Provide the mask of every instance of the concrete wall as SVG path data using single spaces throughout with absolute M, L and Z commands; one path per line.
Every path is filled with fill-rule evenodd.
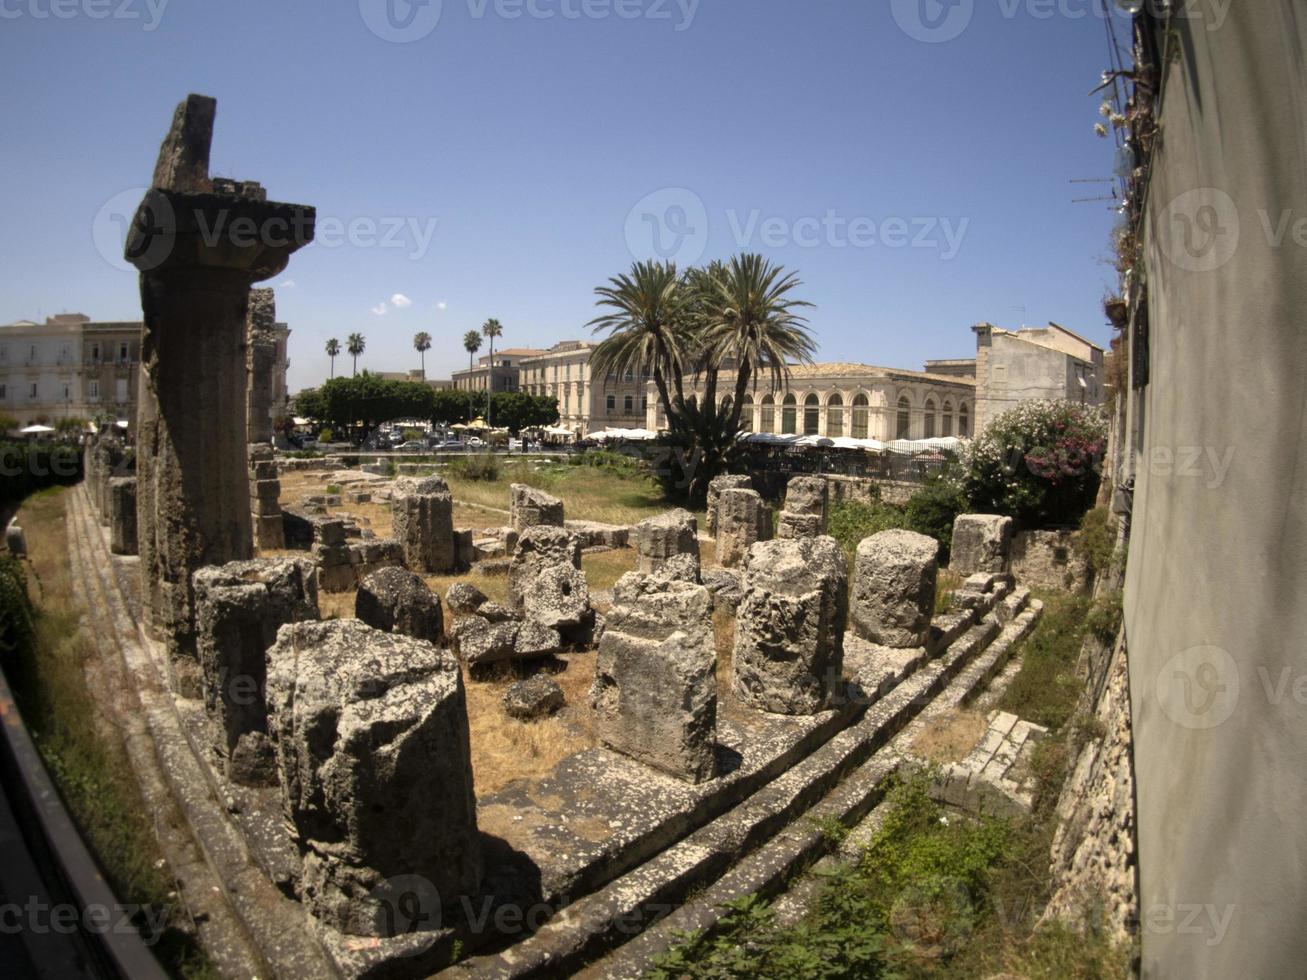
M 1159 122 L 1161 135 L 1149 191 L 1145 245 L 1150 319 L 1147 386 L 1134 398 L 1134 525 L 1125 588 L 1137 776 L 1143 976 L 1200 978 L 1302 976 L 1307 958 L 1307 556 L 1307 249 L 1293 239 L 1294 223 L 1307 218 L 1307 18 L 1300 0 L 1265 0 L 1255 4 L 1232 4 L 1219 27 L 1211 15 L 1174 18 L 1171 25 Z M 1287 218 L 1287 233 L 1277 246 L 1273 234 Z

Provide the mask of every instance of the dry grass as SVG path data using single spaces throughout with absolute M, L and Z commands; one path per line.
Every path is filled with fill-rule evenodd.
M 963 583 L 963 578 L 960 574 L 949 569 L 939 569 L 937 580 L 936 591 L 935 614 L 938 615 L 949 611 L 953 594 Z
M 928 722 L 912 743 L 912 753 L 936 764 L 943 765 L 960 761 L 976 746 L 988 728 L 988 721 L 983 713 L 973 710 L 961 710 Z
M 468 679 L 465 672 L 475 791 L 479 798 L 496 791 L 517 778 L 538 778 L 548 774 L 563 758 L 594 746 L 593 715 L 589 702 L 589 690 L 594 678 L 596 655 L 591 653 L 565 655 L 555 659 L 544 669 L 504 666 L 490 679 Z M 566 699 L 566 706 L 551 717 L 535 721 L 520 721 L 507 716 L 501 702 L 505 692 L 511 684 L 538 671 L 549 673 L 562 688 Z

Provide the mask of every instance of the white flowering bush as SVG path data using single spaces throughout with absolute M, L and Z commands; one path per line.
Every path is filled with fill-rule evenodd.
M 1100 409 L 1064 401 L 1030 401 L 997 416 L 963 454 L 963 486 L 973 512 L 1004 514 L 1014 517 L 1024 529 L 1076 525 L 1093 504 L 1098 490 L 1102 463 L 1107 444 L 1108 420 Z

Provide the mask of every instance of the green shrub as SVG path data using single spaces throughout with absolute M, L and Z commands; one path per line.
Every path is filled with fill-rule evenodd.
M 884 530 L 909 527 L 908 517 L 902 509 L 890 504 L 881 503 L 869 504 L 851 501 L 844 501 L 833 505 L 828 516 L 828 533 L 838 541 L 848 554 L 852 555 L 861 541 L 866 537 Z
M 1021 668 L 1001 697 L 998 707 L 1022 718 L 1055 730 L 1060 729 L 1072 715 L 1083 685 L 1076 672 L 1082 646 L 1088 627 L 1089 600 L 1082 596 L 1057 594 L 1044 597 L 1044 612 L 1034 631 L 1022 645 Z
M 329 484 L 325 487 L 327 494 L 334 495 L 339 495 L 342 491 L 340 484 Z
M 1123 594 L 1120 590 L 1102 595 L 1094 601 L 1087 614 L 1086 625 L 1088 632 L 1106 644 L 1113 643 L 1120 629 L 1123 619 Z
M 1091 576 L 1097 578 L 1108 572 L 1113 564 L 1116 548 L 1116 533 L 1108 508 L 1098 507 L 1087 512 L 1082 519 L 1080 527 L 1081 533 L 1076 540 L 1076 550 L 1087 562 Z
M 1065 402 L 1031 401 L 997 416 L 963 455 L 963 485 L 973 511 L 1013 516 L 1024 528 L 1034 528 L 1078 525 L 1098 494 L 1100 462 L 1106 447 L 1107 419 L 1100 409 Z
M 6 550 L 0 553 L 0 659 L 8 669 L 13 670 L 11 658 L 14 654 L 28 650 L 33 642 L 33 611 L 27 588 L 27 577 L 22 563 Z
M 499 480 L 501 472 L 501 466 L 498 457 L 491 453 L 483 453 L 456 458 L 449 465 L 449 469 L 452 474 L 463 479 L 474 481 L 495 482 Z
M 953 475 L 946 473 L 930 479 L 924 488 L 914 493 L 905 506 L 905 512 L 910 529 L 933 538 L 940 544 L 940 564 L 947 564 L 950 555 L 953 524 L 957 516 L 968 511 L 968 502 L 959 482 Z
M 319 432 L 317 438 L 318 443 L 327 444 L 334 442 L 335 437 L 335 432 L 329 427 L 324 427 Z

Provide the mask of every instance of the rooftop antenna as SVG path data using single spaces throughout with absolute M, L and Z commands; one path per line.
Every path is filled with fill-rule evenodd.
M 1021 316 L 1021 329 L 1025 329 L 1026 326 L 1025 319 L 1027 312 L 1027 307 L 1023 305 L 1011 307 L 1011 310 L 1020 312 Z

